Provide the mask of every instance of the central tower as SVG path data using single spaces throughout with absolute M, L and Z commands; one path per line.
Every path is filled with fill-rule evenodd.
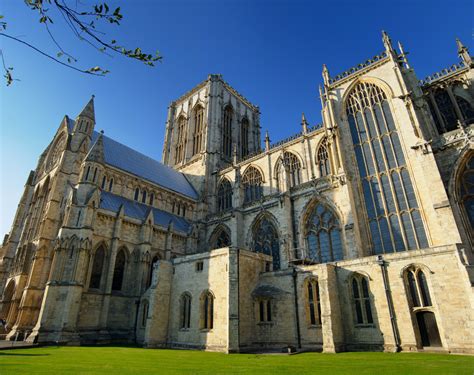
M 202 193 L 209 189 L 208 182 L 211 173 L 233 163 L 234 159 L 240 160 L 251 154 L 260 151 L 260 139 L 259 108 L 251 103 L 223 80 L 222 76 L 218 74 L 210 74 L 207 79 L 178 99 L 172 102 L 169 108 L 166 126 L 165 142 L 163 149 L 163 163 L 188 175 L 197 190 Z

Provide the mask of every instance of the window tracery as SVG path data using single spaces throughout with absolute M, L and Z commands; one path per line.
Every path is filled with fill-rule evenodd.
M 306 225 L 306 235 L 309 259 L 319 263 L 323 263 L 341 260 L 343 259 L 343 250 L 341 236 L 341 229 L 339 221 L 335 214 L 324 205 L 322 203 L 318 202 L 313 209 Z
M 376 254 L 423 248 L 428 246 L 422 218 L 412 182 L 407 168 L 405 159 L 398 133 L 386 95 L 379 87 L 372 83 L 360 82 L 351 92 L 347 101 L 347 114 L 357 163 L 362 184 L 362 188 L 373 246 Z
M 186 141 L 185 130 L 186 124 L 186 120 L 184 116 L 180 116 L 178 120 L 177 135 L 177 141 L 175 151 L 175 164 L 181 163 L 183 161 L 184 157 L 184 153 Z
M 225 177 L 219 184 L 217 194 L 217 201 L 218 211 L 221 212 L 228 210 L 232 208 L 232 187 L 230 182 Z
M 280 270 L 280 247 L 279 242 L 278 233 L 273 224 L 264 216 L 258 223 L 254 231 L 253 247 L 255 252 L 263 253 L 269 255 L 273 256 L 273 270 Z
M 301 182 L 301 164 L 298 158 L 295 154 L 286 151 L 280 159 L 279 159 L 277 171 L 277 177 L 279 189 L 282 192 L 287 190 L 287 178 L 289 183 L 289 187 L 292 188 L 300 184 Z
M 460 174 L 459 185 L 459 200 L 462 212 L 466 219 L 467 228 L 467 232 L 470 234 L 472 239 L 474 239 L 474 171 L 474 153 L 471 154 L 463 168 Z
M 194 123 L 193 146 L 193 156 L 197 154 L 201 151 L 203 137 L 204 125 L 204 110 L 202 106 L 198 106 L 195 111 L 194 116 Z
M 363 275 L 357 274 L 352 277 L 352 283 L 351 281 L 353 303 L 355 312 L 356 324 L 358 325 L 369 324 L 373 324 L 373 318 L 370 299 L 368 280 Z
M 247 118 L 243 118 L 241 122 L 241 158 L 246 157 L 249 153 L 249 122 Z
M 224 155 L 229 159 L 232 155 L 232 126 L 233 112 L 232 108 L 229 104 L 224 110 L 223 127 L 223 139 L 222 150 Z
M 321 141 L 317 154 L 317 163 L 320 175 L 320 177 L 326 176 L 330 174 L 331 173 L 329 157 L 327 143 L 327 139 L 325 138 Z
M 245 172 L 242 178 L 242 184 L 244 191 L 244 203 L 248 203 L 262 198 L 263 194 L 262 184 L 263 180 L 262 176 L 260 172 L 256 167 L 250 166 Z
M 306 312 L 308 325 L 313 326 L 317 326 L 322 324 L 321 315 L 321 311 L 320 294 L 318 281 L 314 278 L 306 279 Z

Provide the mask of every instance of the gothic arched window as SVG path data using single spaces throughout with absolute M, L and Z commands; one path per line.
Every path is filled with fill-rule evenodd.
M 102 180 L 101 189 L 104 190 L 106 186 L 106 176 L 104 175 Z
M 111 178 L 109 184 L 109 191 L 112 192 L 114 182 L 113 178 Z
M 273 256 L 273 270 L 280 270 L 280 249 L 279 242 L 278 233 L 276 229 L 272 223 L 264 216 L 258 223 L 254 231 L 253 247 L 255 252 L 263 253 L 269 255 Z
M 227 247 L 231 245 L 231 241 L 229 233 L 223 228 L 221 228 L 217 234 L 214 237 L 212 245 L 211 245 L 213 249 L 217 249 Z
M 123 286 L 123 282 L 125 270 L 126 262 L 126 256 L 125 249 L 122 248 L 118 253 L 116 257 L 112 284 L 112 290 L 117 291 L 121 291 Z
M 232 156 L 232 124 L 233 112 L 232 108 L 229 104 L 224 111 L 223 125 L 222 142 L 222 151 L 224 155 L 229 158 Z
M 320 298 L 319 285 L 317 279 L 311 278 L 306 281 L 306 290 L 307 302 L 306 306 L 307 316 L 308 325 L 314 326 L 315 325 L 322 325 L 321 316 L 321 309 Z
M 457 120 L 458 120 L 454 106 L 448 93 L 444 89 L 436 90 L 435 96 L 434 94 L 436 104 L 440 113 L 444 123 L 445 131 L 448 132 L 457 129 Z
M 317 154 L 317 163 L 320 175 L 320 177 L 326 176 L 330 174 L 331 173 L 329 157 L 328 151 L 327 140 L 325 137 L 321 142 L 318 149 Z
M 232 187 L 230 182 L 225 177 L 219 184 L 217 192 L 217 201 L 218 211 L 221 212 L 225 211 L 231 208 L 232 208 Z
M 100 289 L 103 270 L 104 266 L 105 258 L 105 251 L 102 245 L 96 251 L 94 255 L 90 281 L 89 288 L 96 289 Z
M 369 288 L 367 278 L 359 274 L 353 276 L 351 285 L 352 289 L 352 295 L 354 306 L 356 320 L 356 324 L 373 324 L 373 319 L 371 305 L 370 301 Z
M 262 176 L 260 172 L 256 167 L 250 166 L 245 172 L 242 178 L 242 184 L 244 191 L 244 203 L 251 202 L 262 198 L 263 194 L 262 184 L 263 180 Z
M 201 329 L 205 329 L 209 330 L 213 329 L 214 315 L 213 317 L 214 307 L 214 298 L 213 294 L 209 291 L 202 293 L 201 300 Z
M 193 146 L 193 155 L 194 155 L 198 154 L 201 150 L 203 138 L 204 126 L 204 108 L 201 106 L 199 106 L 195 109 L 194 114 L 194 123 Z
M 146 203 L 147 194 L 146 190 L 143 190 L 142 193 L 142 197 L 141 201 L 142 203 Z
M 406 272 L 406 280 L 408 284 L 412 305 L 414 307 L 427 307 L 432 306 L 432 303 L 428 285 L 424 272 L 420 268 L 414 267 L 410 267 Z
M 176 134 L 177 141 L 176 139 L 175 158 L 175 164 L 177 164 L 182 162 L 184 158 L 184 154 L 186 139 L 185 131 L 186 123 L 186 119 L 184 116 L 180 116 L 178 120 L 177 135 Z
M 139 195 L 140 191 L 138 187 L 135 189 L 134 198 L 135 199 L 133 200 L 138 201 L 139 197 Z
M 191 306 L 191 300 L 192 302 L 191 295 L 188 293 L 184 293 L 181 297 L 181 329 L 188 329 L 190 328 Z
M 241 158 L 246 157 L 249 153 L 249 122 L 247 118 L 243 118 L 241 122 Z
M 379 87 L 371 83 L 361 82 L 353 89 L 347 99 L 347 114 L 360 176 L 374 252 L 376 254 L 423 248 L 428 246 L 423 222 L 410 175 L 408 171 L 398 133 L 386 95 Z
M 460 174 L 459 187 L 459 201 L 461 206 L 461 210 L 464 216 L 466 217 L 467 231 L 474 239 L 474 235 L 472 235 L 474 232 L 474 153 L 470 155 L 470 156 L 462 170 Z
M 277 171 L 277 177 L 279 189 L 281 192 L 286 191 L 287 187 L 286 181 L 288 180 L 290 188 L 294 187 L 300 184 L 301 180 L 301 164 L 297 156 L 290 152 L 284 152 L 283 156 L 279 159 Z
M 341 236 L 341 229 L 339 221 L 335 214 L 324 205 L 319 202 L 313 209 L 313 210 L 306 225 L 306 235 L 309 257 L 311 259 L 316 262 L 321 263 L 342 260 L 343 258 L 343 252 Z
M 461 97 L 457 95 L 455 95 L 456 101 L 461 112 L 464 118 L 465 124 L 467 125 L 471 124 L 474 120 L 474 109 L 473 107 L 468 101 Z
M 64 151 L 67 138 L 66 137 L 64 133 L 62 133 L 53 146 L 49 156 L 46 168 L 48 170 L 57 164 L 63 151 Z

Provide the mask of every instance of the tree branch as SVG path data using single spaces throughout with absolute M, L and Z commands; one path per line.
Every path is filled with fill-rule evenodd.
M 5 37 L 16 41 L 25 45 L 39 53 L 44 56 L 62 65 L 79 72 L 96 76 L 102 76 L 104 75 L 103 71 L 102 73 L 96 73 L 92 71 L 86 70 L 81 69 L 68 64 L 63 62 L 52 56 L 42 51 L 36 47 L 20 39 L 14 37 L 10 35 L 4 33 L 0 33 L 0 36 L 4 36 Z

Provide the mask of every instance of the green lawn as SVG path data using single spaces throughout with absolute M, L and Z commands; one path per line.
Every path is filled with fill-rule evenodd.
M 305 353 L 291 356 L 283 355 L 223 354 L 194 351 L 160 350 L 123 347 L 45 347 L 43 348 L 21 349 L 0 351 L 0 374 L 89 374 L 100 373 L 121 374 L 181 373 L 194 374 L 225 374 L 232 373 L 241 374 L 245 373 L 254 374 L 349 374 L 353 375 L 374 374 L 380 375 L 399 374 L 457 374 L 474 374 L 474 357 L 470 356 L 410 353 L 349 353 L 331 354 Z

